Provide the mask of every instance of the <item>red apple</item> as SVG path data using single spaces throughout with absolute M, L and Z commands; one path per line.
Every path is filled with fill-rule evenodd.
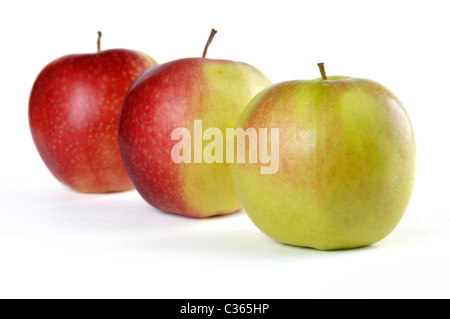
M 241 208 L 232 183 L 229 163 L 210 162 L 201 158 L 209 146 L 201 141 L 204 135 L 201 127 L 198 135 L 200 142 L 194 135 L 195 122 L 202 121 L 203 129 L 214 128 L 224 135 L 227 128 L 234 128 L 241 112 L 252 98 L 271 83 L 265 75 L 253 66 L 243 63 L 224 60 L 214 60 L 203 57 L 182 59 L 159 65 L 145 72 L 132 86 L 126 96 L 122 109 L 119 128 L 120 142 L 125 165 L 132 181 L 142 197 L 155 207 L 163 211 L 187 216 L 200 218 L 231 213 Z M 173 140 L 173 132 L 178 129 L 188 129 L 196 140 L 183 151 L 193 155 L 194 159 L 189 155 L 186 162 L 177 162 L 173 160 L 172 154 L 177 141 Z M 206 56 L 206 50 L 214 33 L 214 29 L 203 55 Z M 220 137 L 216 136 L 214 142 Z M 225 142 L 221 147 L 225 148 Z
M 118 130 L 119 114 L 124 96 L 131 85 L 144 71 L 157 64 L 152 58 L 140 52 L 123 49 L 100 51 L 100 40 L 101 34 L 99 31 L 98 52 L 91 54 L 76 54 L 64 56 L 50 63 L 40 72 L 33 86 L 29 102 L 29 119 L 32 136 L 40 155 L 50 171 L 60 182 L 77 191 L 89 193 L 101 193 L 123 191 L 133 188 L 122 161 L 118 138 Z

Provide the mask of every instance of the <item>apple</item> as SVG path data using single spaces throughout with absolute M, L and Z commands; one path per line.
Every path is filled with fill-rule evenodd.
M 206 58 L 207 49 L 216 31 L 213 29 L 204 50 L 203 57 L 186 58 L 164 63 L 150 69 L 140 76 L 127 93 L 121 112 L 119 130 L 120 144 L 126 169 L 136 189 L 149 204 L 161 211 L 197 218 L 203 218 L 235 212 L 242 209 L 231 181 L 230 164 L 226 163 L 203 161 L 203 157 L 184 162 L 174 161 L 172 157 L 173 149 L 177 142 L 173 137 L 173 132 L 180 128 L 194 132 L 194 123 L 202 122 L 200 136 L 206 128 L 215 128 L 225 133 L 226 128 L 234 128 L 241 112 L 252 98 L 261 90 L 272 83 L 261 71 L 250 65 L 239 62 Z M 192 153 L 202 154 L 206 146 L 202 139 L 199 143 L 193 143 Z
M 236 163 L 231 166 L 232 176 L 236 191 L 244 209 L 257 228 L 276 241 L 286 244 L 323 250 L 347 249 L 370 245 L 381 240 L 393 231 L 406 211 L 412 193 L 415 176 L 416 154 L 415 138 L 410 118 L 398 98 L 381 84 L 370 80 L 340 76 L 327 77 L 323 65 L 319 63 L 323 78 L 307 81 L 289 81 L 272 85 L 260 93 L 251 101 L 242 114 L 236 126 L 244 129 L 254 127 L 279 128 L 279 143 L 275 149 L 279 149 L 279 170 L 274 174 L 260 174 L 261 163 Z
M 144 71 L 157 64 L 152 58 L 143 53 L 126 49 L 100 50 L 101 31 L 99 33 L 96 53 L 67 55 L 53 61 L 40 72 L 33 86 L 29 101 L 29 121 L 33 139 L 39 153 L 49 170 L 60 182 L 77 191 L 88 193 L 102 193 L 122 191 L 133 188 L 122 161 L 118 137 L 118 127 L 120 111 L 124 96 L 131 85 Z

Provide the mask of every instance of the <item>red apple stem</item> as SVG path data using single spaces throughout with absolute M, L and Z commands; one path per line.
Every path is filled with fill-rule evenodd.
M 318 63 L 318 64 L 322 78 L 323 80 L 327 80 L 326 72 L 325 70 L 324 63 L 322 62 L 320 63 Z
M 205 47 L 203 53 L 202 57 L 205 58 L 208 50 L 209 46 L 211 43 L 214 37 L 217 32 L 218 31 L 213 28 L 211 32 Z
M 98 31 L 98 35 L 97 46 L 97 51 L 100 52 L 101 50 L 101 42 L 102 32 L 100 31 Z

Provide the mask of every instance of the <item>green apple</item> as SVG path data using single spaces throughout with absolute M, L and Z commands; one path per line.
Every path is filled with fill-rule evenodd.
M 206 59 L 206 50 L 215 33 L 213 29 L 202 57 L 182 59 L 168 62 L 160 65 L 152 71 L 144 73 L 134 84 L 128 92 L 122 107 L 119 129 L 120 143 L 125 166 L 132 181 L 139 193 L 148 203 L 162 211 L 198 218 L 202 218 L 231 213 L 241 209 L 231 178 L 230 165 L 224 161 L 208 161 L 212 156 L 204 160 L 204 154 L 210 144 L 203 141 L 209 139 L 214 141 L 223 136 L 228 128 L 234 128 L 241 113 L 251 99 L 264 88 L 271 84 L 270 80 L 260 71 L 249 64 L 225 60 Z M 188 147 L 180 152 L 185 161 L 174 160 L 173 156 L 179 143 L 187 143 Z M 207 136 L 212 128 L 221 134 Z M 187 133 L 184 137 L 176 135 L 180 130 Z M 221 152 L 225 157 L 226 151 Z M 224 150 L 226 145 L 222 143 Z
M 279 128 L 279 143 L 275 149 L 279 149 L 279 170 L 274 174 L 260 174 L 260 168 L 265 164 L 257 163 L 232 164 L 232 178 L 240 201 L 251 220 L 262 232 L 281 243 L 324 250 L 348 249 L 369 245 L 379 241 L 391 233 L 400 221 L 406 210 L 412 193 L 415 176 L 416 150 L 414 134 L 410 118 L 398 98 L 384 86 L 371 80 L 337 76 L 327 78 L 322 68 L 322 78 L 308 81 L 291 81 L 272 85 L 261 92 L 250 102 L 239 119 L 237 127 L 245 128 Z

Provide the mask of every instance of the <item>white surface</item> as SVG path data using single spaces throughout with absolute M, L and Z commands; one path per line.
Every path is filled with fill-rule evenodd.
M 0 62 L 1 113 L 0 124 L 0 298 L 33 297 L 241 298 L 450 298 L 450 214 L 448 190 L 450 153 L 448 149 L 450 106 L 448 97 L 450 62 L 448 1 L 379 1 L 375 4 L 359 1 L 167 1 L 156 2 L 80 1 L 72 3 L 54 1 L 0 2 L 0 30 L 3 45 Z M 28 128 L 27 103 L 32 84 L 38 73 L 48 62 L 64 54 L 95 51 L 97 31 L 103 30 L 102 49 L 124 47 L 144 51 L 161 63 L 179 58 L 200 55 L 212 26 L 220 30 L 209 50 L 209 57 L 245 61 L 261 69 L 273 82 L 320 77 L 316 63 L 324 61 L 329 75 L 347 75 L 372 79 L 390 88 L 403 102 L 413 121 L 419 150 L 417 180 L 412 200 L 403 220 L 390 236 L 371 247 L 348 251 L 324 252 L 281 245 L 264 236 L 242 212 L 229 216 L 204 220 L 195 220 L 158 212 L 145 203 L 135 191 L 106 195 L 82 195 L 68 190 L 53 179 L 36 152 Z

